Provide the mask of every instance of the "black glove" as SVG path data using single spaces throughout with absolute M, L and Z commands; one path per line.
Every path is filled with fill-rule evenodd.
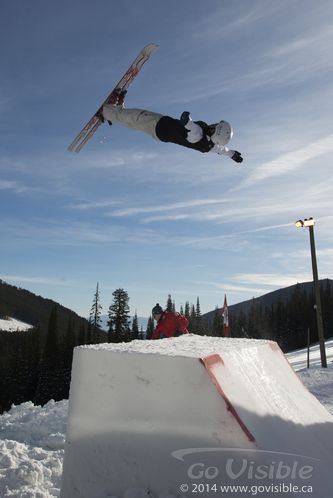
M 180 119 L 181 124 L 184 126 L 186 126 L 190 119 L 190 112 L 186 111 L 184 111 L 181 116 Z
M 231 158 L 233 160 L 238 163 L 240 163 L 244 160 L 243 159 L 240 152 L 236 151 L 235 151 Z

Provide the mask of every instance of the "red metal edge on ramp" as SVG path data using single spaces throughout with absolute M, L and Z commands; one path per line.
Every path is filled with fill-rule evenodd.
M 227 410 L 234 416 L 238 423 L 241 428 L 247 437 L 251 442 L 255 442 L 255 438 L 248 428 L 242 420 L 236 410 L 232 403 L 228 397 L 225 393 L 218 379 L 213 371 L 214 367 L 224 367 L 224 363 L 222 357 L 217 354 L 213 354 L 199 359 L 204 366 L 206 370 L 217 390 L 222 397 L 226 404 Z

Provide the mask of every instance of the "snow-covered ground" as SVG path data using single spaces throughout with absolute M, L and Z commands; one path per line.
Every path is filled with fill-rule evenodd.
M 327 364 L 328 368 L 322 368 L 321 365 L 320 353 L 318 345 L 310 346 L 310 369 L 307 368 L 307 349 L 304 349 L 293 352 L 286 355 L 292 366 L 309 390 L 326 408 L 333 415 L 333 339 L 326 342 L 325 350 L 326 348 Z
M 56 403 L 52 400 L 43 407 L 35 406 L 30 401 L 17 406 L 13 406 L 10 411 L 0 416 L 0 498 L 10 497 L 21 498 L 49 498 L 59 496 L 60 490 L 66 429 L 68 404 L 67 399 Z
M 67 418 L 67 401 L 56 402 L 51 401 L 43 407 L 35 406 L 30 402 L 12 407 L 10 411 L 0 416 L 0 498 L 50 498 L 60 496 L 60 489 Z M 323 370 L 320 366 L 320 358 L 317 345 L 311 348 L 310 369 L 306 369 L 306 349 L 286 355 L 304 383 L 326 408 L 333 414 L 333 340 L 327 342 L 327 350 L 328 368 Z
M 5 319 L 0 319 L 0 331 L 13 332 L 24 331 L 28 330 L 32 328 L 32 325 L 25 323 L 14 318 L 9 317 Z

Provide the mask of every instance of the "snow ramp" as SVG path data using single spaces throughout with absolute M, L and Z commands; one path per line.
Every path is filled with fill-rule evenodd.
M 69 404 L 69 420 L 65 453 L 61 498 L 153 497 L 234 496 L 311 496 L 327 498 L 331 485 L 333 446 L 333 418 L 319 402 L 303 385 L 290 366 L 276 343 L 268 341 L 204 337 L 189 335 L 178 338 L 155 341 L 134 341 L 130 343 L 84 346 L 75 348 Z

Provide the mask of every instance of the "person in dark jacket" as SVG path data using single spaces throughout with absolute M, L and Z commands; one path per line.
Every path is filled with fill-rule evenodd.
M 221 155 L 226 155 L 238 163 L 242 163 L 243 159 L 240 152 L 234 150 L 230 150 L 225 146 L 231 139 L 233 135 L 233 131 L 231 126 L 228 122 L 223 120 L 217 123 L 209 124 L 203 121 L 193 121 L 188 111 L 184 111 L 179 119 L 177 119 L 157 113 L 141 109 L 125 109 L 123 103 L 123 97 L 115 94 L 113 103 L 104 105 L 101 115 L 99 116 L 102 121 L 108 121 L 110 125 L 114 122 L 118 123 L 126 127 L 142 131 L 147 133 L 155 139 L 165 142 L 170 142 L 202 152 L 214 152 Z
M 157 303 L 155 307 L 152 310 L 153 319 L 157 321 L 157 325 L 154 331 L 152 336 L 152 340 L 156 339 L 160 339 L 173 337 L 177 337 L 184 334 L 188 333 L 187 327 L 189 322 L 186 317 L 177 312 L 163 311 L 162 307 Z

